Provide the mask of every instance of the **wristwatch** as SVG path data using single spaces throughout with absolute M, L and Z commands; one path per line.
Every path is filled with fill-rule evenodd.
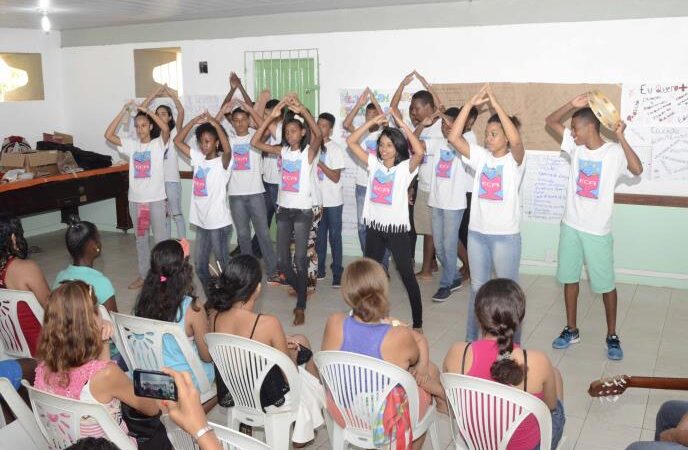
M 193 438 L 197 441 L 208 432 L 213 431 L 213 429 L 211 426 L 207 425 L 206 426 L 202 428 L 193 435 Z

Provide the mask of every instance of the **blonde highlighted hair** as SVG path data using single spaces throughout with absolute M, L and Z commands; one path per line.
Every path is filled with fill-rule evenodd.
M 342 278 L 341 289 L 344 300 L 352 309 L 355 316 L 366 322 L 371 322 L 388 317 L 390 308 L 388 298 L 389 285 L 386 273 L 380 264 L 369 258 L 360 258 L 349 264 L 344 271 Z
M 101 324 L 97 321 L 98 312 L 96 299 L 92 289 L 89 285 L 81 281 L 70 281 L 62 284 L 52 291 L 48 299 L 44 317 L 44 321 L 37 349 L 37 357 L 47 365 L 46 378 L 49 372 L 61 375 L 60 383 L 63 387 L 69 385 L 68 371 L 98 358 L 103 348 L 103 343 L 101 339 Z

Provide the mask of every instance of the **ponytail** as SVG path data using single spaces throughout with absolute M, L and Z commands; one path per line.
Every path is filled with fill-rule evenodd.
M 231 261 L 220 275 L 211 279 L 208 288 L 208 300 L 206 304 L 206 309 L 212 309 L 218 312 L 223 312 L 229 310 L 234 304 L 247 302 L 256 290 L 262 279 L 262 270 L 260 264 L 256 258 L 250 255 L 239 255 L 231 260 Z
M 497 337 L 499 356 L 490 369 L 491 375 L 494 380 L 503 384 L 514 386 L 519 384 L 523 381 L 526 369 L 513 359 L 514 336 L 525 315 L 525 295 L 517 283 L 509 279 L 493 279 L 482 286 L 476 294 L 475 305 L 476 315 L 483 331 Z

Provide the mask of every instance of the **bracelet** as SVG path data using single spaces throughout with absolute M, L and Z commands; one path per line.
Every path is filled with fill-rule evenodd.
M 208 432 L 213 431 L 212 427 L 208 425 L 206 425 L 206 426 L 202 428 L 193 435 L 193 438 L 197 441 Z

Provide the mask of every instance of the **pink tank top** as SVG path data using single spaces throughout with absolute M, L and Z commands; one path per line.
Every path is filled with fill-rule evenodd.
M 491 381 L 495 381 L 491 376 L 490 369 L 492 365 L 496 360 L 499 353 L 497 342 L 493 340 L 482 339 L 471 343 L 470 348 L 472 353 L 473 359 L 470 369 L 464 374 L 479 378 L 486 379 Z M 507 450 L 533 450 L 540 442 L 540 433 L 538 424 L 536 418 L 531 414 L 525 418 L 521 424 L 514 433 L 507 446 Z M 543 401 L 545 395 L 541 392 L 531 394 Z M 527 387 L 527 378 L 524 384 L 524 391 Z M 513 348 L 520 348 L 517 344 Z

